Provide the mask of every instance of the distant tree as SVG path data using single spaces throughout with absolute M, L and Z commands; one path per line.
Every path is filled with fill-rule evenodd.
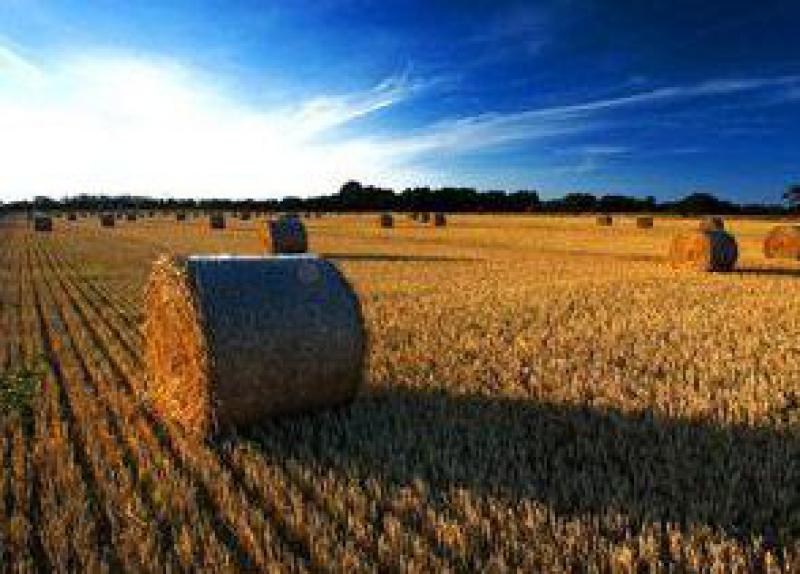
M 587 193 L 568 193 L 563 199 L 561 203 L 565 211 L 574 212 L 587 212 L 594 211 L 597 207 L 597 200 L 594 195 Z
M 800 184 L 796 184 L 789 187 L 786 191 L 783 196 L 785 200 L 789 202 L 795 209 L 800 209 Z

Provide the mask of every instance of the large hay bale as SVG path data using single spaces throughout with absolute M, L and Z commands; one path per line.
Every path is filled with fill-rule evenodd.
M 712 216 L 710 217 L 706 217 L 701 220 L 699 224 L 699 229 L 702 231 L 707 231 L 724 230 L 725 226 L 723 218 L 716 216 Z
M 800 226 L 783 226 L 774 227 L 767 236 L 764 241 L 763 247 L 764 253 L 767 258 L 772 258 L 793 259 L 800 260 Z
M 307 235 L 305 226 L 298 216 L 283 216 L 275 220 L 268 221 L 262 231 L 261 236 L 262 244 L 267 251 L 274 254 L 298 254 L 307 252 L 308 248 Z
M 738 248 L 735 238 L 724 230 L 697 230 L 680 233 L 673 238 L 669 253 L 669 259 L 674 267 L 684 267 L 693 268 L 703 271 L 724 272 L 733 270 L 738 258 Z
M 653 217 L 645 216 L 641 216 L 636 218 L 636 225 L 638 228 L 645 229 L 653 228 L 654 224 Z
M 418 221 L 422 223 L 429 223 L 430 221 L 430 214 L 426 212 L 421 212 L 423 213 L 418 214 Z
M 39 214 L 34 216 L 34 227 L 35 231 L 40 232 L 51 232 L 53 227 L 52 218 L 48 216 Z
M 446 218 L 445 214 L 441 212 L 437 212 L 434 216 L 434 226 L 438 227 L 442 227 L 446 225 Z
M 226 225 L 224 215 L 220 213 L 214 213 L 209 218 L 210 229 L 225 229 Z
M 379 223 L 382 228 L 392 228 L 394 225 L 394 219 L 391 213 L 382 213 L 379 219 Z
M 613 224 L 613 218 L 609 215 L 601 215 L 596 218 L 596 222 L 598 226 L 612 226 Z
M 362 382 L 366 337 L 358 297 L 333 263 L 311 256 L 273 257 L 203 256 L 175 259 L 164 256 L 155 263 L 146 288 L 145 353 L 147 372 L 145 393 L 161 415 L 203 435 L 226 427 L 256 423 L 270 416 L 316 410 L 348 403 L 355 397 Z
M 115 227 L 115 219 L 114 214 L 108 213 L 101 215 L 101 227 Z

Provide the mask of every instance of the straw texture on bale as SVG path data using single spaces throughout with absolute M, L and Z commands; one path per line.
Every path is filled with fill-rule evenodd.
M 438 212 L 434 214 L 434 226 L 441 227 L 446 225 L 446 217 L 444 213 Z
M 41 232 L 48 232 L 52 231 L 53 225 L 51 217 L 42 215 L 38 215 L 34 217 L 34 230 Z
M 429 223 L 430 221 L 430 214 L 426 212 L 423 212 L 418 215 L 418 221 L 422 223 Z
M 771 230 L 765 239 L 763 247 L 764 253 L 767 258 L 774 258 L 793 259 L 800 260 L 800 226 L 777 226 Z
M 681 233 L 675 236 L 672 241 L 668 258 L 674 267 L 684 267 L 697 269 L 703 271 L 724 272 L 733 270 L 738 258 L 738 248 L 735 238 L 723 230 L 698 230 Z
M 705 231 L 724 230 L 725 228 L 724 220 L 721 217 L 715 216 L 711 217 L 706 217 L 700 221 L 699 228 L 701 231 Z
M 607 215 L 603 215 L 597 217 L 596 221 L 598 226 L 609 226 L 613 225 L 613 219 L 611 216 Z
M 653 228 L 654 224 L 654 221 L 652 217 L 642 216 L 636 218 L 636 226 L 639 228 L 646 229 Z
M 275 254 L 299 254 L 307 252 L 308 248 L 307 237 L 305 226 L 301 220 L 296 216 L 283 216 L 275 220 L 271 220 L 267 222 L 261 233 L 262 245 L 266 251 Z
M 394 219 L 392 215 L 388 213 L 383 213 L 380 217 L 379 221 L 381 228 L 392 228 L 394 225 Z
M 101 225 L 104 227 L 114 227 L 115 225 L 115 219 L 113 214 L 105 214 L 101 215 Z
M 254 423 L 271 416 L 309 411 L 348 403 L 355 397 L 362 382 L 366 340 L 359 300 L 333 263 L 311 256 L 267 257 L 199 256 L 177 259 L 164 256 L 155 263 L 146 289 L 145 354 L 147 369 L 146 395 L 161 415 L 205 436 L 217 429 Z
M 211 229 L 224 229 L 226 225 L 224 215 L 220 214 L 212 214 L 209 219 L 209 224 Z

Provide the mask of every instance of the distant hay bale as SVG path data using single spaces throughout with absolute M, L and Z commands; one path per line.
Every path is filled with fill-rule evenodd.
M 696 230 L 681 233 L 675 236 L 672 241 L 669 253 L 669 259 L 673 267 L 683 267 L 692 268 L 703 271 L 722 272 L 732 271 L 738 258 L 738 248 L 735 238 L 724 230 Z
M 209 224 L 211 229 L 225 229 L 226 225 L 224 215 L 220 213 L 214 213 L 209 218 Z
M 723 218 L 716 216 L 706 217 L 701 220 L 699 224 L 699 230 L 704 231 L 725 230 L 725 226 Z
M 100 218 L 102 227 L 115 227 L 115 218 L 113 214 L 107 213 L 106 214 L 102 214 Z
M 636 218 L 636 225 L 638 228 L 645 229 L 653 228 L 654 224 L 654 221 L 652 217 L 645 216 L 641 216 Z
M 602 215 L 597 217 L 596 222 L 598 226 L 612 226 L 613 224 L 613 218 L 609 215 Z
M 418 221 L 422 223 L 429 223 L 430 221 L 430 214 L 426 212 L 421 212 L 423 213 L 418 214 Z
M 118 212 L 117 214 L 116 212 L 116 219 L 122 219 L 124 215 L 122 212 Z
M 177 212 L 176 215 L 176 221 L 183 222 L 184 220 L 185 222 L 187 217 L 185 212 Z
M 265 226 L 261 231 L 261 240 L 263 246 L 267 252 L 275 254 L 299 254 L 307 252 L 308 248 L 307 235 L 305 226 L 299 217 L 286 215 L 274 220 L 270 220 L 266 222 Z
M 130 212 L 126 214 L 126 220 L 129 221 L 136 221 L 137 219 L 137 214 L 132 212 Z
M 77 217 L 76 213 L 72 212 L 71 212 L 67 214 L 67 220 L 70 221 L 77 221 Z
M 182 424 L 186 429 L 204 436 L 220 429 L 256 423 L 272 416 L 311 411 L 350 403 L 355 398 L 363 379 L 366 336 L 358 298 L 337 268 L 330 262 L 311 256 L 275 257 L 198 256 L 176 259 L 164 256 L 154 264 L 145 292 L 144 351 L 147 374 L 144 391 L 160 416 Z
M 155 212 L 151 210 L 151 211 L 148 212 L 148 216 L 149 218 L 153 218 L 155 216 Z
M 240 214 L 240 220 L 245 221 L 247 221 L 251 219 L 251 215 L 250 212 L 245 211 Z
M 379 221 L 381 228 L 392 228 L 394 225 L 394 219 L 391 213 L 384 213 L 380 215 Z
M 441 212 L 437 212 L 434 216 L 434 226 L 439 227 L 447 226 L 446 225 L 446 218 L 445 214 Z
M 800 226 L 775 226 L 765 238 L 763 246 L 764 253 L 767 258 L 775 258 L 800 260 Z
M 408 216 L 411 220 L 416 221 L 419 219 L 419 213 L 415 212 L 412 212 L 408 214 Z
M 48 216 L 42 215 L 34 215 L 34 227 L 35 231 L 40 232 L 51 232 L 53 228 L 52 218 Z

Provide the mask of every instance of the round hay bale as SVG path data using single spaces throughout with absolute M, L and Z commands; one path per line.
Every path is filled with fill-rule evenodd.
M 186 213 L 184 212 L 177 212 L 176 215 L 176 221 L 177 221 L 181 222 L 186 221 Z
M 426 212 L 421 212 L 423 213 L 418 214 L 418 221 L 422 223 L 429 223 L 430 221 L 430 214 Z
M 596 222 L 598 226 L 612 226 L 613 224 L 613 218 L 609 215 L 602 215 L 597 217 Z
M 250 213 L 245 211 L 240 214 L 240 220 L 245 221 L 247 221 L 251 219 L 251 215 Z
M 275 257 L 197 256 L 179 259 L 164 256 L 154 264 L 145 292 L 145 359 L 148 373 L 145 392 L 159 413 L 204 436 L 220 428 L 256 423 L 270 416 L 310 411 L 345 404 L 354 399 L 362 383 L 366 343 L 366 337 L 359 301 L 352 288 L 332 263 L 312 256 Z
M 696 230 L 678 234 L 673 238 L 669 253 L 669 259 L 673 267 L 684 267 L 697 269 L 703 271 L 724 272 L 733 270 L 738 258 L 738 248 L 735 238 L 723 230 Z
M 441 212 L 437 212 L 434 216 L 434 226 L 439 227 L 447 226 L 446 225 L 446 218 L 445 214 Z
M 306 253 L 308 249 L 307 235 L 305 226 L 298 216 L 283 216 L 275 220 L 267 221 L 265 227 L 262 228 L 261 239 L 264 249 L 273 254 L 297 254 Z
M 137 216 L 135 213 L 131 212 L 130 212 L 126 214 L 126 220 L 129 221 L 135 221 L 137 220 Z
M 220 213 L 214 213 L 209 218 L 209 224 L 211 229 L 225 229 L 226 225 L 224 215 Z
M 712 216 L 710 217 L 706 217 L 701 220 L 699 224 L 699 229 L 702 231 L 707 231 L 724 230 L 725 226 L 723 218 L 716 216 Z
M 113 214 L 107 213 L 101 215 L 101 227 L 115 227 L 115 218 Z
M 645 229 L 654 228 L 654 222 L 653 217 L 645 216 L 641 216 L 636 218 L 636 224 L 637 228 Z
M 777 226 L 772 229 L 765 239 L 763 246 L 764 253 L 767 258 L 776 258 L 800 260 L 800 226 Z
M 38 232 L 51 232 L 53 228 L 53 222 L 51 217 L 43 215 L 35 215 L 34 218 L 34 230 Z
M 392 228 L 394 225 L 394 219 L 391 213 L 382 213 L 379 219 L 379 223 L 382 228 Z
M 76 213 L 72 212 L 71 212 L 67 214 L 67 220 L 70 221 L 77 221 L 77 217 Z

